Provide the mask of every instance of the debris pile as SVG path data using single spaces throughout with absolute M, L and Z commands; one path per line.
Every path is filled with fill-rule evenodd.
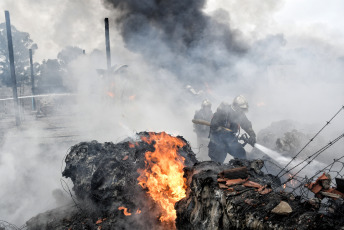
M 330 174 L 324 173 L 316 180 L 317 181 L 304 185 L 314 193 L 316 198 L 322 199 L 325 197 L 336 198 L 334 199 L 344 198 L 343 189 L 344 188 L 337 188 L 331 187 L 331 178 Z M 337 184 L 342 183 L 343 179 L 337 178 L 336 177 Z
M 298 190 L 306 195 L 300 195 L 283 189 L 283 183 L 278 176 L 264 173 L 262 169 L 266 167 L 263 160 L 249 160 L 235 159 L 224 165 L 212 161 L 198 162 L 186 140 L 181 137 L 173 137 L 165 133 L 151 133 L 144 132 L 137 134 L 137 139 L 128 139 L 117 144 L 111 143 L 83 142 L 72 147 L 65 160 L 66 164 L 63 176 L 71 179 L 74 184 L 73 204 L 58 208 L 38 215 L 27 222 L 27 230 L 55 229 L 59 230 L 72 229 L 182 229 L 321 229 L 344 229 L 344 204 L 343 200 L 344 184 L 342 179 L 338 178 L 344 165 L 339 159 L 324 169 L 324 174 L 317 179 L 306 178 L 296 185 Z M 338 186 L 332 186 L 331 175 L 337 172 L 332 178 L 336 177 Z M 306 190 L 315 197 L 310 196 L 303 190 Z
M 174 223 L 170 221 L 162 222 L 161 218 L 166 213 L 160 205 L 151 197 L 152 189 L 138 182 L 139 177 L 148 179 L 148 174 L 142 174 L 142 170 L 153 171 L 149 164 L 156 166 L 158 159 L 154 157 L 152 153 L 161 148 L 159 142 L 166 142 L 169 149 L 176 148 L 178 153 L 170 160 L 171 168 L 176 164 L 173 160 L 182 162 L 181 173 L 181 179 L 184 186 L 183 173 L 183 166 L 193 166 L 197 161 L 187 141 L 181 137 L 173 137 L 165 133 L 151 133 L 144 132 L 137 134 L 137 140 L 130 139 L 116 144 L 110 142 L 100 143 L 96 141 L 80 143 L 72 147 L 65 160 L 66 164 L 63 176 L 71 179 L 74 185 L 73 190 L 75 194 L 75 205 L 56 209 L 36 216 L 27 222 L 27 230 L 44 229 L 114 229 L 113 225 L 118 229 L 156 229 L 173 227 Z M 181 144 L 176 145 L 165 138 L 171 138 Z M 149 163 L 148 155 L 151 159 L 155 163 Z M 161 175 L 168 169 L 165 168 Z
M 338 215 L 332 215 L 328 212 L 322 212 L 320 204 L 318 207 L 309 204 L 315 199 L 310 199 L 305 202 L 300 197 L 284 191 L 278 178 L 269 174 L 264 174 L 261 170 L 262 166 L 262 161 L 258 160 L 251 161 L 245 160 L 232 160 L 226 165 L 222 165 L 212 162 L 203 162 L 195 164 L 193 167 L 187 167 L 184 169 L 188 184 L 187 197 L 176 203 L 177 216 L 176 225 L 178 229 L 341 229 L 344 225 L 343 218 L 338 218 Z M 338 207 L 343 203 L 343 199 L 337 199 L 334 206 Z M 343 217 L 342 213 L 338 214 Z

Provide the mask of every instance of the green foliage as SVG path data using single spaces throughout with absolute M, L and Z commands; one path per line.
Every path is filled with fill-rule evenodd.
M 17 79 L 18 84 L 28 84 L 30 81 L 29 50 L 31 48 L 33 52 L 37 49 L 37 45 L 30 39 L 29 33 L 19 31 L 12 25 L 11 29 L 12 35 L 14 55 L 15 71 Z M 10 72 L 10 67 L 8 51 L 8 43 L 7 38 L 6 23 L 0 23 L 0 79 L 1 83 L 7 86 L 11 86 L 12 82 Z

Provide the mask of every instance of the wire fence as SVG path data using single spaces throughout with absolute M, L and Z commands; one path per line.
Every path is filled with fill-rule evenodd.
M 301 148 L 301 149 L 291 160 L 277 175 L 278 177 L 284 170 L 284 175 L 283 173 L 280 177 L 284 176 L 285 174 L 289 173 L 290 170 L 287 170 L 287 168 L 299 155 L 318 135 L 330 124 L 331 124 L 332 120 L 336 117 L 337 117 L 339 113 L 343 110 L 344 110 L 344 106 L 342 106 L 336 114 L 328 121 L 326 123 L 305 145 L 305 146 Z M 329 144 L 331 143 L 331 145 L 332 145 L 331 141 Z M 321 153 L 320 151 L 319 155 Z
M 281 182 L 281 186 L 279 190 L 289 193 L 298 198 L 302 202 L 307 202 L 317 208 L 326 215 L 338 215 L 342 217 L 344 214 L 344 202 L 343 198 L 344 188 L 344 184 L 339 186 L 336 182 L 344 182 L 344 152 L 337 154 L 339 158 L 335 159 L 329 164 L 312 172 L 312 175 L 301 176 L 301 172 L 308 166 L 318 158 L 320 154 L 335 144 L 344 137 L 344 133 L 340 135 L 318 150 L 304 159 L 298 159 L 298 157 L 306 148 L 333 120 L 344 109 L 343 105 L 337 113 L 318 131 L 284 167 L 279 166 L 276 162 L 265 160 L 267 164 L 274 167 L 275 171 L 279 171 L 277 175 Z M 326 189 L 322 183 L 322 178 L 325 178 L 329 184 Z M 319 187 L 313 188 L 317 183 L 319 183 Z M 268 167 L 266 167 L 266 171 L 268 172 Z
M 26 225 L 24 225 L 20 227 L 17 226 L 6 221 L 2 220 L 0 220 L 0 230 L 26 230 L 27 226 L 26 228 Z
M 317 151 L 302 160 L 298 159 L 299 154 L 319 135 L 344 108 L 343 105 L 340 110 L 327 122 L 291 160 L 286 166 L 280 167 L 276 164 L 273 166 L 278 168 L 279 172 L 276 176 L 281 180 L 282 184 L 279 190 L 287 192 L 298 198 L 301 202 L 305 202 L 318 209 L 320 213 L 327 215 L 334 215 L 340 217 L 344 216 L 344 203 L 343 196 L 344 190 L 343 185 L 336 184 L 344 182 L 344 153 L 338 153 L 337 155 L 341 156 L 329 164 L 312 172 L 312 175 L 301 176 L 301 172 L 314 161 L 323 152 L 335 144 L 344 137 L 344 133 L 340 135 L 321 148 Z M 325 187 L 324 181 L 328 183 Z

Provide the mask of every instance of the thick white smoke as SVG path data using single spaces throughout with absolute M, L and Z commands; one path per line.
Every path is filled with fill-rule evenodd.
M 236 95 L 243 94 L 248 98 L 250 106 L 249 117 L 257 134 L 272 122 L 287 119 L 295 120 L 303 124 L 310 124 L 315 132 L 343 105 L 344 91 L 344 81 L 342 75 L 344 68 L 343 34 L 333 31 L 333 27 L 323 24 L 298 24 L 297 19 L 288 24 L 284 14 L 280 15 L 284 8 L 290 6 L 282 2 L 268 1 L 254 3 L 250 1 L 208 1 L 204 13 L 211 26 L 206 28 L 199 40 L 186 51 L 183 44 L 172 44 L 175 38 L 171 37 L 162 41 L 153 37 L 161 31 L 142 30 L 128 41 L 122 37 L 120 26 L 115 26 L 115 19 L 121 12 L 110 7 L 104 8 L 100 2 L 90 1 L 32 1 L 28 0 L 19 2 L 5 0 L 0 2 L 0 9 L 10 10 L 12 23 L 20 30 L 28 32 L 38 47 L 36 59 L 55 58 L 57 53 L 66 45 L 78 46 L 86 50 L 86 55 L 71 63 L 72 74 L 64 82 L 71 88 L 76 89 L 76 102 L 69 109 L 73 115 L 68 120 L 68 125 L 73 126 L 78 136 L 74 141 L 118 141 L 139 131 L 165 131 L 172 134 L 184 136 L 197 151 L 196 137 L 191 123 L 195 110 L 199 109 L 203 99 L 208 98 L 213 102 L 213 112 L 222 101 L 231 102 Z M 63 157 L 69 146 L 52 142 L 48 152 L 44 151 L 40 144 L 42 140 L 35 138 L 27 140 L 27 136 L 44 136 L 41 127 L 28 127 L 25 132 L 6 133 L 1 147 L 0 162 L 1 175 L 8 175 L 0 178 L 1 197 L 7 197 L 6 202 L 1 201 L 1 218 L 19 225 L 32 216 L 55 205 L 52 195 L 53 190 L 60 188 L 60 168 Z M 122 74 L 108 77 L 100 77 L 95 70 L 106 67 L 103 22 L 104 17 L 109 17 L 112 54 L 112 63 L 117 66 L 128 65 Z M 344 116 L 343 111 L 329 128 L 325 135 L 328 140 L 333 139 L 343 132 Z M 222 42 L 227 32 L 231 33 L 236 46 L 230 49 Z M 189 83 L 197 90 L 205 93 L 196 96 L 186 89 Z M 332 157 L 342 154 L 338 149 L 327 154 Z M 208 156 L 197 156 L 203 160 Z M 338 145 L 344 146 L 342 140 Z

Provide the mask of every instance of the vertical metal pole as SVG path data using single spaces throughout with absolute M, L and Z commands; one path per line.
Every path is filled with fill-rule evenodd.
M 35 95 L 35 81 L 33 69 L 33 62 L 32 53 L 32 49 L 29 49 L 30 62 L 31 76 L 32 93 L 33 96 Z M 35 98 L 36 97 L 32 97 L 32 110 L 35 111 L 36 109 L 36 105 Z
M 110 48 L 109 31 L 109 23 L 108 18 L 105 18 L 105 30 L 106 46 L 106 50 L 107 64 L 107 68 L 109 74 L 111 67 L 111 57 Z
M 86 54 L 84 49 L 83 51 L 83 55 L 85 55 Z
M 18 104 L 17 85 L 15 71 L 14 62 L 14 58 L 13 47 L 11 29 L 10 16 L 8 11 L 5 11 L 6 28 L 7 32 L 8 47 L 10 64 L 10 69 L 12 81 L 13 93 L 14 108 L 15 114 L 16 125 L 19 126 L 20 124 L 19 109 Z

